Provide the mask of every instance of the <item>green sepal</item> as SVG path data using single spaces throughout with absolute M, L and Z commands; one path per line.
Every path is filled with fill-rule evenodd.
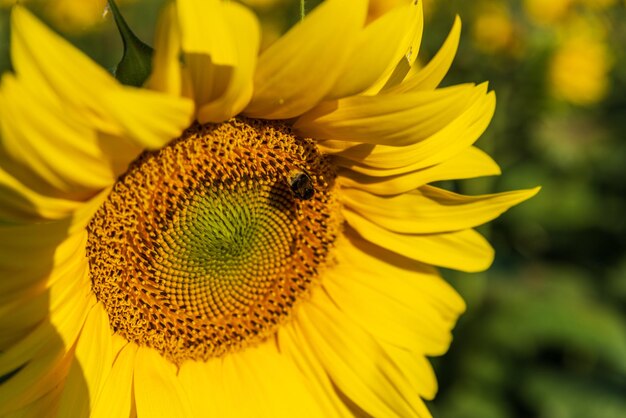
M 132 31 L 124 19 L 116 5 L 114 0 L 108 0 L 109 7 L 114 17 L 117 27 L 122 39 L 124 49 L 122 58 L 118 64 L 115 72 L 115 76 L 122 84 L 138 87 L 142 86 L 151 73 L 153 49 L 141 41 Z

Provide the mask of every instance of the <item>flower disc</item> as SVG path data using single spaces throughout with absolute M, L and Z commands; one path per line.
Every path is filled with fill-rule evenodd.
M 130 341 L 155 348 L 165 357 L 178 364 L 187 359 L 206 360 L 263 340 L 274 333 L 278 325 L 288 318 L 294 305 L 306 296 L 325 264 L 341 223 L 332 189 L 335 173 L 310 140 L 297 137 L 285 126 L 275 122 L 234 119 L 218 125 L 193 125 L 178 139 L 159 151 L 142 154 L 118 182 L 89 225 L 88 253 L 93 290 L 106 309 L 113 329 Z M 303 180 L 307 191 L 303 196 L 301 190 Z

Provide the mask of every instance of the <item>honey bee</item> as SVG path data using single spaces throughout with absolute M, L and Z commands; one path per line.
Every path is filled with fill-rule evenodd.
M 294 170 L 289 174 L 288 181 L 289 187 L 293 194 L 296 199 L 303 200 L 310 200 L 314 196 L 315 192 L 312 179 L 308 173 L 302 170 Z

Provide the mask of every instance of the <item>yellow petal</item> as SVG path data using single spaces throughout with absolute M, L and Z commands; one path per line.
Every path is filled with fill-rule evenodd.
M 400 59 L 406 60 L 406 55 L 409 51 L 413 42 L 415 30 L 422 31 L 422 2 L 410 2 L 404 6 L 396 8 L 375 21 L 359 33 L 356 45 L 348 61 L 349 63 L 336 82 L 330 93 L 328 98 L 337 98 L 349 96 L 362 92 L 370 87 L 380 78 L 388 78 Z
M 381 342 L 381 345 L 391 360 L 398 368 L 402 372 L 410 387 L 419 388 L 419 394 L 423 399 L 432 400 L 437 392 L 438 386 L 434 371 L 428 359 L 423 356 L 416 355 L 410 351 L 401 348 L 385 342 Z
M 251 405 L 258 405 L 264 401 L 267 405 L 263 408 L 266 412 L 255 416 L 270 418 L 287 418 L 295 416 L 316 417 L 325 416 L 320 408 L 318 400 L 314 398 L 309 390 L 302 374 L 288 358 L 280 353 L 274 341 L 270 340 L 265 344 L 245 350 L 241 355 L 226 359 L 224 366 L 225 382 L 233 388 L 237 381 L 245 380 L 247 388 L 244 393 L 252 393 Z M 271 384 L 265 377 L 272 374 Z
M 84 248 L 86 240 L 86 232 L 72 235 L 67 234 L 68 222 L 64 221 L 8 226 L 0 226 L 0 269 L 3 273 L 0 277 L 0 303 L 7 303 L 16 293 L 33 285 L 47 285 L 48 280 L 56 280 L 55 277 L 78 264 L 86 264 Z
M 274 340 L 270 339 L 263 343 L 236 353 L 232 353 L 220 359 L 212 359 L 205 363 L 190 361 L 182 364 L 179 374 L 181 384 L 188 395 L 193 409 L 193 416 L 234 416 L 238 418 L 275 418 L 336 416 L 326 414 L 319 408 L 323 398 L 317 398 L 308 390 L 308 382 L 294 363 L 277 348 Z M 266 379 L 270 374 L 272 379 Z
M 460 38 L 461 28 L 461 19 L 457 16 L 450 32 L 444 43 L 433 59 L 423 68 L 418 71 L 414 74 L 409 76 L 400 84 L 383 91 L 386 94 L 398 94 L 422 90 L 428 90 L 436 88 L 441 82 L 447 73 L 452 63 L 457 51 Z
M 335 155 L 337 159 L 337 164 L 350 167 L 354 163 L 378 169 L 385 170 L 387 175 L 392 175 L 414 171 L 435 165 L 453 157 L 474 143 L 484 131 L 492 118 L 495 107 L 495 97 L 492 91 L 485 96 L 486 86 L 478 86 L 476 93 L 469 106 L 459 115 L 432 135 L 415 143 L 403 146 L 357 144 L 346 148 L 341 141 L 326 141 L 318 145 L 323 152 Z
M 3 418 L 37 418 L 55 415 L 58 407 L 60 393 L 61 391 L 61 385 L 58 386 L 41 397 L 26 405 L 22 408 L 17 409 L 8 414 L 2 414 Z
M 133 381 L 137 415 L 141 417 L 167 418 L 176 416 L 187 417 L 191 416 L 189 401 L 186 394 L 181 385 L 176 374 L 177 370 L 175 365 L 164 358 L 152 348 L 146 347 L 140 347 L 136 355 Z
M 21 6 L 15 6 L 12 10 L 11 19 L 11 54 L 12 62 L 17 74 L 42 95 L 49 96 L 56 94 L 61 97 L 67 97 L 72 99 L 72 105 L 77 105 L 82 108 L 99 108 L 97 103 L 99 94 L 93 94 L 105 89 L 116 88 L 117 82 L 103 69 L 46 27 Z
M 47 220 L 60 219 L 68 216 L 81 206 L 81 202 L 74 201 L 61 198 L 56 198 L 43 195 L 33 190 L 25 185 L 13 176 L 0 168 L 0 223 L 12 223 L 39 222 Z
M 394 65 L 390 68 L 388 68 L 382 77 L 367 90 L 364 94 L 369 95 L 374 95 L 379 93 L 381 89 L 391 87 L 401 82 L 406 76 L 415 62 L 421 45 L 424 21 L 423 10 L 423 1 L 413 2 L 416 15 L 407 31 L 409 43 L 404 53 L 405 55 Z
M 65 222 L 69 222 L 68 231 L 69 234 L 76 234 L 85 230 L 92 218 L 108 197 L 110 193 L 111 187 L 110 187 L 101 191 L 101 192 L 82 204 L 72 215 L 72 217 Z
M 71 364 L 60 394 L 57 395 L 58 411 L 57 416 L 63 416 L 81 418 L 88 418 L 90 410 L 90 396 L 83 372 L 77 361 L 74 359 Z
M 88 417 L 92 405 L 97 395 L 100 391 L 112 367 L 113 359 L 111 336 L 112 332 L 106 313 L 101 304 L 97 304 L 90 310 L 78 340 L 69 374 L 64 386 L 59 407 L 59 417 Z
M 308 386 L 323 412 L 322 416 L 329 417 L 351 417 L 354 415 L 348 411 L 348 407 L 340 397 L 331 380 L 309 344 L 301 344 L 298 338 L 294 323 L 290 322 L 280 328 L 278 334 L 278 344 L 282 353 L 291 359 L 301 372 Z
M 344 189 L 340 196 L 342 203 L 347 207 L 357 212 L 369 220 L 388 230 L 408 234 L 421 234 L 454 231 L 475 227 L 496 218 L 502 213 L 512 207 L 533 196 L 538 192 L 539 188 L 509 192 L 476 196 L 465 196 L 450 192 L 430 186 L 425 186 L 412 192 L 394 196 L 382 197 L 363 191 L 355 189 Z
M 461 313 L 465 311 L 465 303 L 453 287 L 440 277 L 435 267 L 420 263 L 382 248 L 375 243 L 368 241 L 352 231 L 348 230 L 345 237 L 350 241 L 347 246 L 344 240 L 339 242 L 342 259 L 354 266 L 357 273 L 363 270 L 363 274 L 353 276 L 353 280 L 357 280 L 368 286 L 375 286 L 371 281 L 377 280 L 375 288 L 387 297 L 395 299 L 396 303 L 413 306 L 413 300 L 421 297 L 435 308 L 451 327 Z M 380 268 L 394 272 L 381 279 L 371 275 L 371 272 Z M 384 286 L 389 282 L 389 287 Z M 368 270 L 370 274 L 365 274 Z
M 93 301 L 89 296 L 90 292 L 90 283 L 85 261 L 79 276 L 67 275 L 61 279 L 57 285 L 44 292 L 43 298 L 35 298 L 27 302 L 37 305 L 31 312 L 26 312 L 40 319 L 35 327 L 27 330 L 26 334 L 20 339 L 15 341 L 0 354 L 0 375 L 7 373 L 33 359 L 38 351 L 44 347 L 49 342 L 57 340 L 66 347 L 73 345 L 89 308 Z M 11 312 L 8 312 L 4 322 L 8 334 L 20 328 L 19 324 L 7 324 L 6 320 L 10 319 Z M 47 309 L 42 314 L 41 304 L 48 305 Z M 50 329 L 56 327 L 54 331 Z
M 131 139 L 143 147 L 150 149 L 159 149 L 180 135 L 189 124 L 192 118 L 193 104 L 190 100 L 162 94 L 146 90 L 128 88 L 111 91 L 103 100 L 108 103 L 108 114 L 113 117 Z
M 189 100 L 123 86 L 104 70 L 57 35 L 53 33 L 23 8 L 14 6 L 12 14 L 12 59 L 18 78 L 47 100 L 58 102 L 65 110 L 101 132 L 117 136 L 128 136 L 139 145 L 153 147 L 156 142 L 163 144 L 174 137 L 189 123 L 193 107 Z
M 24 338 L 39 324 L 50 316 L 56 317 L 55 311 L 59 308 L 60 304 L 72 303 L 72 292 L 78 294 L 88 288 L 90 284 L 87 273 L 87 267 L 83 253 L 77 259 L 68 260 L 56 266 L 46 282 L 24 288 L 17 292 L 3 295 L 9 301 L 0 305 L 0 324 L 2 324 L 3 332 L 0 338 L 0 350 L 5 351 L 14 344 Z M 66 339 L 71 343 L 73 336 Z
M 103 385 L 99 394 L 92 402 L 91 418 L 129 417 L 130 416 L 133 375 L 137 345 L 133 343 L 127 343 L 116 356 L 111 370 Z
M 259 58 L 258 66 L 254 78 L 254 94 L 251 102 L 245 110 L 247 116 L 269 119 L 285 119 L 297 116 L 312 108 L 328 94 L 346 65 L 354 47 L 359 32 L 364 24 L 367 2 L 362 0 L 329 0 L 324 2 L 311 12 L 304 20 L 297 24 L 286 34 L 264 51 Z
M 198 112 L 198 119 L 200 123 L 221 122 L 239 114 L 249 102 L 253 92 L 253 85 L 252 78 L 256 64 L 260 41 L 260 30 L 256 17 L 247 9 L 235 3 L 224 3 L 224 18 L 230 25 L 237 61 L 229 75 L 229 79 L 225 82 L 227 86 L 221 94 L 208 100 L 196 99 L 200 106 Z M 214 82 L 222 82 L 218 76 Z
M 21 365 L 18 372 L 0 385 L 0 416 L 5 416 L 10 412 L 23 408 L 45 395 L 59 385 L 67 374 L 70 362 L 71 354 L 67 354 L 59 338 L 49 338 L 44 348 L 35 353 L 36 355 L 27 363 Z
M 64 111 L 60 107 L 55 109 L 52 104 L 38 98 L 35 93 L 26 88 L 12 76 L 6 75 L 2 80 L 0 95 L 3 113 L 1 122 L 3 144 L 10 157 L 29 168 L 37 176 L 54 188 L 71 197 L 78 198 L 90 196 L 96 191 L 113 183 L 115 176 L 98 143 L 98 138 L 95 131 L 72 113 Z
M 441 354 L 446 351 L 451 340 L 450 330 L 454 324 L 447 312 L 441 313 L 437 303 L 429 299 L 430 292 L 420 293 L 426 282 L 432 284 L 440 280 L 434 272 L 426 270 L 404 271 L 388 263 L 378 261 L 377 255 L 387 255 L 388 251 L 380 250 L 370 255 L 352 248 L 350 243 L 337 246 L 337 265 L 326 272 L 323 286 L 331 298 L 349 316 L 380 341 L 384 341 L 422 355 L 432 355 Z M 437 299 L 452 292 L 442 284 L 442 294 Z M 459 297 L 455 295 L 452 301 L 458 301 Z M 400 274 L 398 281 L 396 273 Z
M 210 56 L 213 63 L 219 65 L 234 66 L 238 63 L 234 39 L 230 22 L 224 18 L 225 1 L 217 0 L 178 0 L 176 4 L 180 26 L 182 42 L 182 47 L 185 53 L 195 53 Z
M 181 30 L 185 65 L 189 75 L 193 95 L 198 111 L 198 119 L 201 123 L 221 122 L 238 114 L 248 103 L 252 94 L 252 77 L 256 62 L 260 40 L 260 30 L 256 17 L 247 9 L 239 4 L 214 0 L 204 1 L 184 0 L 177 3 Z
M 343 214 L 346 220 L 362 237 L 383 248 L 412 259 L 434 265 L 469 272 L 483 271 L 493 263 L 494 251 L 487 241 L 479 234 L 471 229 L 448 233 L 419 235 L 415 234 L 402 234 L 389 231 L 369 221 L 355 212 L 344 209 Z
M 191 414 L 194 417 L 221 417 L 228 416 L 229 406 L 225 397 L 225 390 L 222 378 L 222 363 L 221 359 L 209 359 L 207 362 L 190 360 L 183 363 L 180 367 L 178 374 L 180 384 L 187 395 L 189 399 Z
M 338 172 L 338 181 L 342 186 L 355 188 L 379 195 L 394 195 L 409 192 L 427 183 L 444 180 L 472 178 L 500 174 L 500 169 L 490 156 L 477 148 L 472 146 L 465 149 L 455 156 L 439 164 L 422 169 L 396 174 L 388 174 L 387 170 L 379 170 L 366 167 L 351 165 L 347 168 L 341 168 Z
M 308 344 L 312 346 L 318 358 L 337 387 L 343 394 L 371 416 L 390 417 L 396 416 L 409 417 L 429 416 L 415 389 L 408 386 L 400 371 L 391 363 L 378 343 L 357 324 L 336 307 L 334 302 L 330 300 L 326 293 L 320 291 L 316 293 L 309 303 L 303 304 L 298 314 L 296 325 L 301 335 L 300 344 Z
M 486 87 L 467 84 L 435 90 L 402 95 L 356 96 L 332 102 L 324 102 L 298 119 L 294 126 L 302 135 L 318 139 L 328 139 L 379 145 L 398 146 L 413 144 L 426 138 L 441 130 L 457 118 L 475 102 L 485 95 Z M 345 144 L 333 142 L 325 145 L 324 150 L 331 150 Z
M 164 8 L 159 17 L 155 31 L 154 53 L 152 65 L 153 70 L 149 78 L 144 85 L 150 89 L 170 94 L 170 95 L 179 96 L 183 95 L 182 84 L 182 75 L 180 59 L 181 47 L 181 36 L 176 7 L 173 2 L 167 4 Z
M 4 351 L 18 341 L 22 339 L 48 315 L 48 300 L 49 296 L 45 289 L 39 288 L 37 292 L 16 298 L 7 303 L 0 306 L 0 329 L 2 329 L 0 336 L 0 350 Z
M 44 320 L 26 336 L 0 354 L 0 376 L 18 369 L 18 372 L 0 386 L 0 415 L 4 415 L 6 411 L 21 408 L 44 395 L 58 386 L 68 373 L 73 355 L 71 349 L 83 324 L 89 305 L 89 287 L 81 280 L 67 280 L 64 286 L 57 286 L 50 291 L 50 320 Z

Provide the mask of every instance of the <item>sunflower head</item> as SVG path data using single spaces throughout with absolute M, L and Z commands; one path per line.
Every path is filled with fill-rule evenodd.
M 468 197 L 433 186 L 433 182 L 498 174 L 500 169 L 488 155 L 473 146 L 492 118 L 496 99 L 485 83 L 440 87 L 458 45 L 461 24 L 458 18 L 440 51 L 425 67 L 415 63 L 422 35 L 422 1 L 401 1 L 370 22 L 366 0 L 327 0 L 261 53 L 259 25 L 253 13 L 239 3 L 216 0 L 180 0 L 167 4 L 157 26 L 151 74 L 142 88 L 124 86 L 19 6 L 13 9 L 11 45 L 14 73 L 3 75 L 0 91 L 0 191 L 0 236 L 0 326 L 9 330 L 0 341 L 0 415 L 135 416 L 342 417 L 346 416 L 429 417 L 424 401 L 435 396 L 436 380 L 426 357 L 444 354 L 451 340 L 451 330 L 465 303 L 438 274 L 437 266 L 479 272 L 491 264 L 494 250 L 474 229 L 536 193 L 536 189 Z

